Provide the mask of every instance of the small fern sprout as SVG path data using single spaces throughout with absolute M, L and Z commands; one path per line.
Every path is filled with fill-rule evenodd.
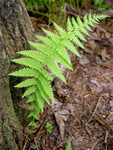
M 74 43 L 83 49 L 85 49 L 84 44 L 83 46 L 82 41 L 86 41 L 84 35 L 90 36 L 87 30 L 92 31 L 91 27 L 92 27 L 96 26 L 93 24 L 98 24 L 100 20 L 104 19 L 109 16 L 103 15 L 95 15 L 94 13 L 93 17 L 90 12 L 89 16 L 85 15 L 83 21 L 82 21 L 78 15 L 77 20 L 76 22 L 74 18 L 73 17 L 71 22 L 69 18 L 68 17 L 67 24 L 67 29 L 65 30 L 54 22 L 54 26 L 58 34 L 49 31 L 45 29 L 43 29 L 44 33 L 47 35 L 46 37 L 37 35 L 36 36 L 41 42 L 42 43 L 37 43 L 29 41 L 28 40 L 29 44 L 36 50 L 25 50 L 18 52 L 16 52 L 20 54 L 24 57 L 16 59 L 13 59 L 12 62 L 25 66 L 25 68 L 19 70 L 9 74 L 9 75 L 13 76 L 24 77 L 29 77 L 14 87 L 18 88 L 27 87 L 28 87 L 23 96 L 23 97 L 28 96 L 29 96 L 27 103 L 28 103 L 32 104 L 28 108 L 32 110 L 31 112 L 28 116 L 28 118 L 33 118 L 31 122 L 30 122 L 28 126 L 38 127 L 35 121 L 36 120 L 38 120 L 38 117 L 41 110 L 43 113 L 44 104 L 45 100 L 49 105 L 51 99 L 54 103 L 54 100 L 53 91 L 51 87 L 51 82 L 53 79 L 52 75 L 47 71 L 44 68 L 44 66 L 47 66 L 55 76 L 62 80 L 65 84 L 66 82 L 65 78 L 63 75 L 58 64 L 56 62 L 60 64 L 73 71 L 73 68 L 67 50 L 69 50 L 77 56 L 80 57 L 80 55 L 76 49 L 73 43 Z

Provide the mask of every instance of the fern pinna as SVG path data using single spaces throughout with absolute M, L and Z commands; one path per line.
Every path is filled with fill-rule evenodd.
M 21 58 L 17 59 L 14 59 L 11 61 L 22 65 L 27 66 L 27 67 L 9 74 L 13 76 L 25 77 L 29 77 L 29 78 L 15 86 L 16 88 L 28 87 L 23 96 L 24 97 L 30 95 L 30 96 L 27 101 L 27 103 L 31 103 L 29 109 L 33 109 L 32 110 L 28 117 L 32 117 L 33 119 L 29 124 L 29 126 L 33 126 L 37 127 L 37 124 L 35 123 L 35 119 L 38 120 L 38 117 L 40 110 L 43 112 L 44 102 L 46 101 L 49 105 L 50 103 L 50 98 L 53 102 L 54 101 L 53 90 L 52 92 L 51 84 L 50 84 L 53 79 L 52 75 L 45 70 L 44 67 L 45 65 L 59 78 L 64 82 L 66 83 L 65 77 L 63 75 L 56 61 L 71 70 L 73 70 L 71 62 L 68 54 L 67 49 L 69 50 L 76 55 L 80 57 L 80 55 L 73 44 L 73 42 L 83 49 L 84 49 L 84 47 L 81 41 L 86 41 L 86 40 L 83 34 L 89 36 L 88 30 L 92 31 L 91 26 L 94 27 L 95 25 L 93 24 L 98 24 L 99 20 L 101 20 L 107 17 L 106 15 L 95 15 L 95 13 L 92 17 L 90 13 L 88 17 L 86 14 L 83 20 L 83 22 L 78 15 L 77 20 L 76 22 L 74 18 L 73 17 L 71 22 L 69 18 L 68 17 L 67 24 L 67 30 L 65 30 L 58 25 L 54 22 L 54 26 L 58 33 L 58 34 L 49 31 L 44 29 L 41 29 L 46 33 L 47 37 L 36 35 L 36 37 L 43 43 L 37 43 L 29 41 L 29 44 L 33 47 L 39 51 L 33 50 L 28 50 L 17 52 L 18 53 L 26 57 Z

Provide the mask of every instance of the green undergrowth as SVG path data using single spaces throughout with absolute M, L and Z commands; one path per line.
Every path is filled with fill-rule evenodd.
M 72 150 L 71 143 L 71 137 L 69 137 L 68 140 L 68 144 L 66 150 Z

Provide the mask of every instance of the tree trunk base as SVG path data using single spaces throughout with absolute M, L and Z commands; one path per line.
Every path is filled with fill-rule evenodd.
M 10 92 L 9 84 L 9 80 L 8 73 L 14 71 L 15 66 L 12 62 L 11 64 L 10 59 L 14 58 L 16 54 L 16 52 L 25 49 L 29 49 L 29 45 L 27 41 L 28 40 L 32 40 L 33 38 L 33 32 L 31 23 L 24 4 L 22 0 L 10 0 L 12 1 L 5 0 L 1 0 L 0 3 L 0 150 L 22 150 L 22 145 L 23 137 L 22 128 L 15 113 L 13 106 L 13 104 Z

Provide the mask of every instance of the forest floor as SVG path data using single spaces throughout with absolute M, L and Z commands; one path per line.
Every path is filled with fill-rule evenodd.
M 29 150 L 33 149 L 33 143 L 40 147 L 35 149 L 40 150 L 65 150 L 67 145 L 69 135 L 71 138 L 72 150 L 113 150 L 113 28 L 109 28 L 113 25 L 113 21 L 107 18 L 106 23 L 102 22 L 94 31 L 90 33 L 91 37 L 86 37 L 88 43 L 83 43 L 86 49 L 83 50 L 77 47 L 78 51 L 81 55 L 81 58 L 79 58 L 74 55 L 70 53 L 70 57 L 74 68 L 74 72 L 68 70 L 61 66 L 62 71 L 67 81 L 67 86 L 61 81 L 57 78 L 54 78 L 52 85 L 54 93 L 55 99 L 55 103 L 53 103 L 49 106 L 45 105 L 44 113 L 40 115 L 40 121 L 37 123 L 39 127 L 35 133 L 36 134 L 28 134 L 28 127 L 24 129 L 25 141 L 24 145 L 24 149 Z M 41 24 L 35 22 L 34 29 L 35 27 L 35 34 L 43 34 L 41 30 L 41 26 L 42 27 L 47 29 L 47 25 Z M 47 122 L 51 123 L 53 128 L 51 133 L 45 131 L 45 127 Z

